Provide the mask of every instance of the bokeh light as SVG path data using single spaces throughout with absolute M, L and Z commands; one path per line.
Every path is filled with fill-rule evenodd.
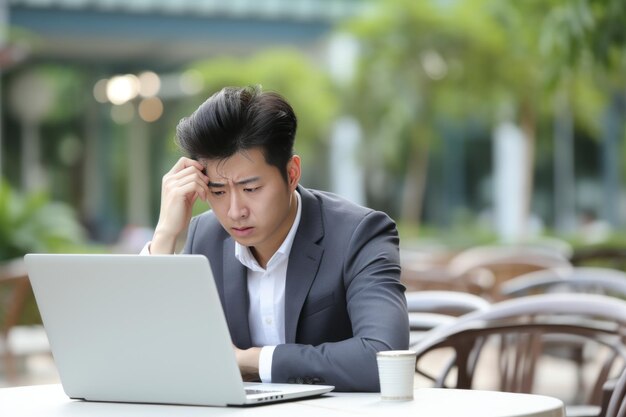
M 121 105 L 134 98 L 138 95 L 140 86 L 139 80 L 134 74 L 127 74 L 125 75 L 115 76 L 107 82 L 106 93 L 109 101 L 114 104 Z
M 107 91 L 107 87 L 108 79 L 101 79 L 94 84 L 93 90 L 93 94 L 96 101 L 100 103 L 106 103 L 108 102 Z
M 160 77 L 155 73 L 151 71 L 147 71 L 142 73 L 138 75 L 139 85 L 139 94 L 143 97 L 152 97 L 157 95 L 160 89 L 161 85 Z
M 147 122 L 153 122 L 159 119 L 163 113 L 163 104 L 161 100 L 157 97 L 150 97 L 141 100 L 139 104 L 138 112 L 141 119 Z

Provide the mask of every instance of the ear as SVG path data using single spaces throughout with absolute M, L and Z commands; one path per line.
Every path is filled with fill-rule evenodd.
M 291 191 L 294 191 L 299 183 L 301 175 L 301 158 L 297 155 L 293 155 L 289 161 L 287 165 L 287 176 L 288 186 Z

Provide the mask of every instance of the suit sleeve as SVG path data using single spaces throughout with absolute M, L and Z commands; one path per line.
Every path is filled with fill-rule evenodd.
M 199 216 L 195 216 L 197 217 L 192 217 L 188 228 L 187 235 L 184 247 L 183 246 L 182 254 L 190 254 L 194 253 L 193 247 L 195 240 L 195 236 L 196 232 L 199 222 Z
M 274 351 L 272 371 L 272 382 L 324 383 L 334 385 L 337 391 L 379 391 L 376 352 L 384 350 L 403 350 L 408 348 L 409 338 L 408 316 L 403 286 L 400 282 L 399 240 L 395 224 L 382 212 L 372 212 L 364 217 L 351 236 L 343 265 L 343 278 L 346 291 L 346 305 L 352 328 L 353 337 L 338 342 L 326 343 L 316 346 L 297 344 L 278 345 Z

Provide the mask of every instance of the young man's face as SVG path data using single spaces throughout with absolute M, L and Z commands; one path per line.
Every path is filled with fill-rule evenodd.
M 264 266 L 283 242 L 293 223 L 297 210 L 294 192 L 300 178 L 300 160 L 298 156 L 292 157 L 287 166 L 287 182 L 276 167 L 269 165 L 260 149 L 257 148 L 238 153 L 223 161 L 207 160 L 207 174 L 209 178 L 209 202 L 218 219 L 227 232 L 240 244 L 250 247 L 260 264 Z

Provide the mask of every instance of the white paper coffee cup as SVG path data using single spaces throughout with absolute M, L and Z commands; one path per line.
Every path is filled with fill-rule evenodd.
M 408 350 L 397 350 L 395 351 L 382 351 L 377 353 L 377 361 L 381 393 L 381 399 L 387 401 L 404 401 L 413 399 L 413 386 L 415 370 L 416 352 Z

